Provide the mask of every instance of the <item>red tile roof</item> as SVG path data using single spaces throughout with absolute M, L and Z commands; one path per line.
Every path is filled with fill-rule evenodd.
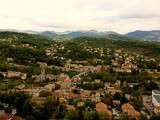
M 122 111 L 127 113 L 129 117 L 138 118 L 141 116 L 140 112 L 136 111 L 132 105 L 128 103 L 124 104 L 122 106 Z

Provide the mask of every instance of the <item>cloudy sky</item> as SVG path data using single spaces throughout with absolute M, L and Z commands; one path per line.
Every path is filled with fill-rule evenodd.
M 160 29 L 160 0 L 0 0 L 0 29 L 10 29 L 31 30 L 35 30 L 39 31 L 46 30 L 62 31 L 69 30 L 89 30 L 110 31 L 114 31 L 122 33 L 125 33 L 129 31 L 140 30 L 155 30 Z

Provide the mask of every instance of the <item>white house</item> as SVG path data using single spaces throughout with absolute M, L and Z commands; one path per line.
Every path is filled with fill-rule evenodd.
M 154 106 L 155 107 L 156 107 L 160 106 L 160 91 L 156 90 L 153 90 L 152 93 L 152 102 Z
M 154 108 L 155 115 L 156 114 L 160 114 L 160 91 L 156 90 L 153 90 L 152 93 L 152 101 Z

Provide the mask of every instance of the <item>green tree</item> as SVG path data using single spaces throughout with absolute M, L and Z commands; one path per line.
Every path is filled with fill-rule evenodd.
M 96 116 L 96 111 L 83 111 L 84 120 L 95 120 Z
M 128 120 L 128 117 L 126 113 L 121 113 L 119 117 L 119 120 Z
M 51 116 L 53 112 L 56 112 L 58 108 L 59 103 L 57 99 L 58 98 L 56 98 L 52 96 L 48 96 L 44 104 L 44 111 L 48 114 L 46 115 Z
M 28 102 L 30 101 L 26 101 L 23 105 L 22 107 L 22 111 L 20 112 L 22 112 L 22 116 L 25 118 L 27 116 L 32 114 L 33 110 L 32 105 Z

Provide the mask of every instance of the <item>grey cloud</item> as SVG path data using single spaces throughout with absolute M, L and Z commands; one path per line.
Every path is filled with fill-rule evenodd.
M 160 0 L 13 0 L 0 0 L 0 28 L 33 29 L 41 29 L 45 30 L 50 29 L 57 30 L 88 29 L 107 30 L 111 30 L 119 32 L 130 31 L 134 29 L 156 29 L 160 28 L 160 9 L 159 4 L 160 6 Z
M 121 19 L 145 19 L 143 18 L 147 19 L 146 18 L 150 19 L 155 18 L 160 18 L 160 15 L 152 14 L 129 14 L 131 15 L 126 15 L 118 17 Z

